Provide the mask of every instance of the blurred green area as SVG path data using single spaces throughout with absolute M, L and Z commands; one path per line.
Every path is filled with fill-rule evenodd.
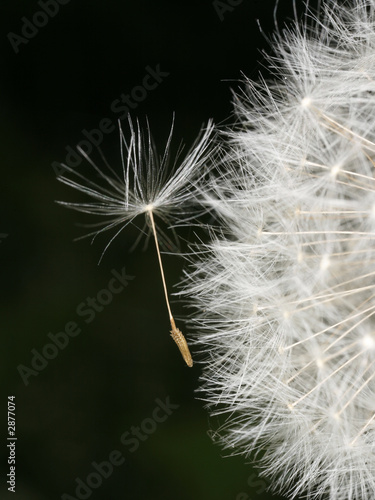
M 152 240 L 147 251 L 128 252 L 138 234 L 136 227 L 127 229 L 116 239 L 98 266 L 98 262 L 108 237 L 72 242 L 86 231 L 76 225 L 83 217 L 56 204 L 55 200 L 84 200 L 56 181 L 52 163 L 65 161 L 66 146 L 73 147 L 84 138 L 82 130 L 94 130 L 104 117 L 115 123 L 119 116 L 111 110 L 111 104 L 143 81 L 146 66 L 159 67 L 170 74 L 131 111 L 132 118 L 149 119 L 157 145 L 164 146 L 175 110 L 176 114 L 175 141 L 192 144 L 202 124 L 212 117 L 217 124 L 231 118 L 231 88 L 238 89 L 241 72 L 255 78 L 259 70 L 259 49 L 268 45 L 256 26 L 258 17 L 266 33 L 272 31 L 273 0 L 244 2 L 226 11 L 221 21 L 213 2 L 191 1 L 187 3 L 144 0 L 137 2 L 75 0 L 60 6 L 59 12 L 15 53 L 8 38 L 10 32 L 21 34 L 23 16 L 29 19 L 41 8 L 37 2 L 4 0 L 1 7 L 1 52 L 3 63 L 0 92 L 1 117 L 0 121 L 2 182 L 1 186 L 0 239 L 2 360 L 0 365 L 2 454 L 1 498 L 8 498 L 4 477 L 8 472 L 5 441 L 7 396 L 16 395 L 16 499 L 60 499 L 65 492 L 75 498 L 76 478 L 86 481 L 95 463 L 107 462 L 112 451 L 117 449 L 125 460 L 97 488 L 93 488 L 92 499 L 186 499 L 245 500 L 281 498 L 263 491 L 266 484 L 243 457 L 229 457 L 211 442 L 208 431 L 219 423 L 210 419 L 197 392 L 202 367 L 187 368 L 169 336 L 169 324 Z M 21 380 L 20 365 L 31 368 L 32 349 L 41 352 L 52 336 L 64 330 L 68 322 L 75 322 L 81 330 L 41 371 Z M 106 288 L 114 270 L 121 272 L 123 266 L 134 279 L 88 323 L 77 312 L 77 307 Z M 100 146 L 112 167 L 120 168 L 118 129 L 106 135 Z M 180 280 L 184 262 L 177 256 L 164 256 L 166 275 L 171 291 Z M 121 442 L 121 436 L 136 426 L 150 431 L 134 452 Z M 179 407 L 153 428 L 152 416 L 158 401 L 167 399 Z M 178 318 L 188 313 L 175 298 L 172 305 Z M 291 12 L 292 2 L 283 1 L 280 18 Z M 194 230 L 181 230 L 182 239 L 194 239 Z M 189 336 L 181 319 L 178 326 Z

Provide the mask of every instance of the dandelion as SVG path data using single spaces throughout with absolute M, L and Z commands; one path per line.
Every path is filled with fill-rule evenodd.
M 371 500 L 375 493 L 375 39 L 375 0 L 355 0 L 341 3 L 336 0 L 326 0 L 316 19 L 308 12 L 303 22 L 276 34 L 273 39 L 273 54 L 267 57 L 273 76 L 273 81 L 246 82 L 246 90 L 235 101 L 237 124 L 222 136 L 224 153 L 218 158 L 219 177 L 200 189 L 203 204 L 216 210 L 220 228 L 208 246 L 195 256 L 195 264 L 187 274 L 187 290 L 200 314 L 195 319 L 197 332 L 195 343 L 203 359 L 202 391 L 213 415 L 225 415 L 218 432 L 221 444 L 232 452 L 258 458 L 260 467 L 273 481 L 273 488 L 294 498 L 341 500 Z
M 113 241 L 122 231 L 140 215 L 145 216 L 145 224 L 140 235 L 146 233 L 148 239 L 153 233 L 171 327 L 171 336 L 176 343 L 187 365 L 191 367 L 193 363 L 187 343 L 181 331 L 176 327 L 169 301 L 159 245 L 159 240 L 173 247 L 171 239 L 163 232 L 156 227 L 155 217 L 170 225 L 177 217 L 187 213 L 187 206 L 191 204 L 192 196 L 191 187 L 202 174 L 201 169 L 206 157 L 212 129 L 211 121 L 197 141 L 195 145 L 178 166 L 170 161 L 170 147 L 173 130 L 172 126 L 163 155 L 159 157 L 152 139 L 149 127 L 147 127 L 146 134 L 142 134 L 138 121 L 135 129 L 130 119 L 131 140 L 127 142 L 120 126 L 120 135 L 122 171 L 121 175 L 111 168 L 103 158 L 104 167 L 101 168 L 79 148 L 80 152 L 95 171 L 97 179 L 89 179 L 74 169 L 64 165 L 65 173 L 58 178 L 63 183 L 87 195 L 93 201 L 82 203 L 59 202 L 64 206 L 84 213 L 103 216 L 105 220 L 92 225 L 95 229 L 87 235 L 94 238 L 103 232 L 112 230 L 114 232 L 104 250 L 102 256 Z M 171 168 L 174 175 L 167 176 Z

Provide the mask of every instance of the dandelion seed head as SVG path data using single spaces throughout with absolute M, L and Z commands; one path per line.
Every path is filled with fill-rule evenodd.
M 223 446 L 234 452 L 257 458 L 264 472 L 272 481 L 272 488 L 294 498 L 301 496 L 310 500 L 373 500 L 375 488 L 375 227 L 374 220 L 375 188 L 375 4 L 373 0 L 354 0 L 346 2 L 326 0 L 318 17 L 308 13 L 302 23 L 278 32 L 274 38 L 273 53 L 268 57 L 274 80 L 246 83 L 246 90 L 235 101 L 236 125 L 222 134 L 223 150 L 217 159 L 218 177 L 210 186 L 201 186 L 206 204 L 216 213 L 219 228 L 210 244 L 195 255 L 196 260 L 187 276 L 187 290 L 196 304 L 196 346 L 203 359 L 202 394 L 211 411 L 223 421 L 217 432 Z

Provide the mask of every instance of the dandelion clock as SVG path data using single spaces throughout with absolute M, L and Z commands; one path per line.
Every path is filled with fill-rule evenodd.
M 314 16 L 308 9 L 302 20 L 285 29 L 278 29 L 272 41 L 272 54 L 266 58 L 273 76 L 270 81 L 246 82 L 246 90 L 235 100 L 236 124 L 221 134 L 221 150 L 216 159 L 218 173 L 209 184 L 201 184 L 199 192 L 202 203 L 217 215 L 216 227 L 211 229 L 212 241 L 194 255 L 192 266 L 186 274 L 186 292 L 194 302 L 197 312 L 194 316 L 196 333 L 194 351 L 203 364 L 201 395 L 222 424 L 217 431 L 220 443 L 231 453 L 241 453 L 249 460 L 255 459 L 264 474 L 272 480 L 272 488 L 292 498 L 343 500 L 369 500 L 375 498 L 375 8 L 374 0 L 339 2 L 327 0 Z
M 121 134 L 122 168 L 120 175 L 108 166 L 105 171 L 88 158 L 96 175 L 91 179 L 68 167 L 61 181 L 85 194 L 91 201 L 66 206 L 104 218 L 103 225 L 94 227 L 93 236 L 108 230 L 114 230 L 108 245 L 135 217 L 145 217 L 145 232 L 155 240 L 173 336 L 188 366 L 194 364 L 185 338 L 175 325 L 169 304 L 158 241 L 169 237 L 159 231 L 155 219 L 190 224 L 186 209 L 193 201 L 214 216 L 212 226 L 208 225 L 209 242 L 191 250 L 181 292 L 194 305 L 192 354 L 202 369 L 199 392 L 220 424 L 214 435 L 229 454 L 243 454 L 247 461 L 256 461 L 263 475 L 271 479 L 271 488 L 291 498 L 322 500 L 375 500 L 375 0 L 324 1 L 315 14 L 307 7 L 302 19 L 283 29 L 279 25 L 271 41 L 272 51 L 266 58 L 272 78 L 246 82 L 243 91 L 234 99 L 236 120 L 232 127 L 215 131 L 215 147 L 211 122 L 194 147 L 175 167 L 171 177 L 166 176 L 170 138 L 163 155 L 158 157 L 148 131 L 145 136 L 130 121 L 130 143 Z M 207 168 L 214 163 L 214 172 Z

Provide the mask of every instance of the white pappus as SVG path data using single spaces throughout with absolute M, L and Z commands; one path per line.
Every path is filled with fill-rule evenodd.
M 254 458 L 254 451 L 263 473 L 273 480 L 272 487 L 292 498 L 302 495 L 308 499 L 351 500 L 371 500 L 375 493 L 375 92 L 375 2 L 371 0 L 353 0 L 349 2 L 326 0 L 316 17 L 307 13 L 302 22 L 277 32 L 272 41 L 273 51 L 267 58 L 273 77 L 271 81 L 247 82 L 245 91 L 235 99 L 236 124 L 221 135 L 224 150 L 217 156 L 218 176 L 209 184 L 201 185 L 199 191 L 203 204 L 216 211 L 220 229 L 209 244 L 196 254 L 191 268 L 186 274 L 185 291 L 195 303 L 195 353 L 199 352 L 204 367 L 200 388 L 212 414 L 225 417 L 218 433 L 221 443 L 232 452 Z

